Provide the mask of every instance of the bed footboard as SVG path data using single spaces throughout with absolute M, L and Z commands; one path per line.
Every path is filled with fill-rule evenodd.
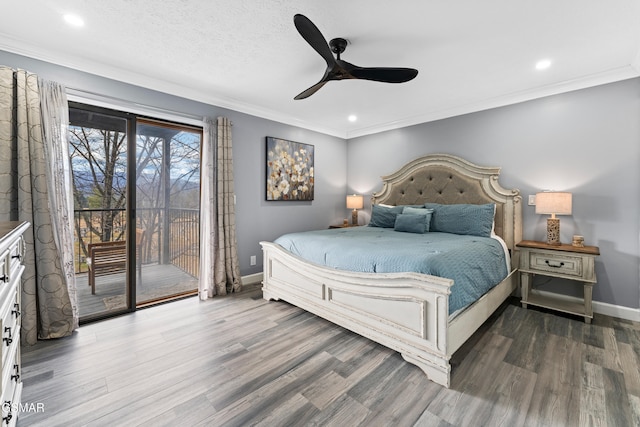
M 263 297 L 268 300 L 284 300 L 401 353 L 405 360 L 420 367 L 432 381 L 449 388 L 451 369 L 447 352 L 448 298 L 453 280 L 415 273 L 359 273 L 337 270 L 310 263 L 290 253 L 275 243 L 261 242 L 264 260 Z

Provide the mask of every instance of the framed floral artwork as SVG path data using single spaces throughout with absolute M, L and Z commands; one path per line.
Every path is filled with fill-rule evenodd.
M 314 146 L 272 137 L 266 137 L 266 201 L 310 201 L 314 199 Z

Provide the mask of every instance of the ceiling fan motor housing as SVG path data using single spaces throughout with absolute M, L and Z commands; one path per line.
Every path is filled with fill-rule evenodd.
M 331 40 L 330 39 L 329 45 L 333 53 L 337 54 L 339 59 L 339 55 L 344 52 L 347 46 L 348 42 L 346 39 L 342 38 L 335 38 Z

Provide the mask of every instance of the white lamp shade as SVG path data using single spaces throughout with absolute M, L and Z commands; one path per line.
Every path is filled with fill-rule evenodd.
M 541 214 L 570 215 L 572 214 L 572 194 L 568 192 L 550 192 L 541 192 L 536 194 L 536 201 L 535 214 Z
M 357 195 L 353 194 L 355 195 L 347 195 L 346 198 L 346 205 L 348 209 L 362 209 L 363 207 L 363 196 L 361 195 Z

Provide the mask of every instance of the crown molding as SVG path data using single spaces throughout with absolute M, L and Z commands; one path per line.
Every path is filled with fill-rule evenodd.
M 296 118 L 273 110 L 242 102 L 236 99 L 211 95 L 194 88 L 182 85 L 178 85 L 164 80 L 154 78 L 107 64 L 78 58 L 73 56 L 58 52 L 54 54 L 23 43 L 8 35 L 0 33 L 0 50 L 61 66 L 124 83 L 164 93 L 258 117 L 345 139 L 347 134 L 342 130 L 323 126 Z M 83 88 L 71 88 L 79 91 Z
M 630 65 L 553 84 L 501 95 L 471 103 L 421 113 L 390 122 L 349 130 L 328 127 L 304 120 L 270 109 L 254 105 L 228 97 L 214 96 L 191 87 L 185 86 L 154 78 L 110 65 L 81 59 L 58 52 L 54 54 L 23 43 L 5 34 L 0 33 L 0 49 L 5 51 L 129 84 L 254 116 L 265 119 L 345 139 L 350 139 L 419 124 L 523 102 L 544 97 L 628 79 L 640 76 L 640 50 Z
M 383 124 L 352 130 L 347 133 L 346 138 L 349 139 L 429 122 L 514 104 L 545 97 L 633 78 L 640 76 L 640 52 L 636 59 L 637 65 L 630 65 L 557 83 L 502 95 L 472 103 L 423 113 L 403 119 Z

